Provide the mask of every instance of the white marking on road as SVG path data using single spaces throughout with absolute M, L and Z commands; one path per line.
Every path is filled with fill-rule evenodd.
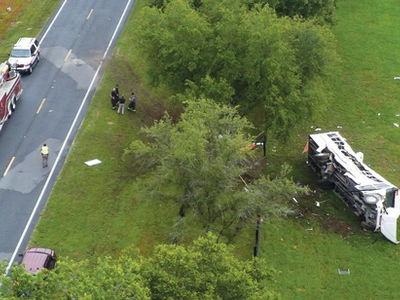
M 128 10 L 128 8 L 133 0 L 128 0 L 124 10 L 107 47 L 104 53 L 103 58 L 95 73 L 83 99 L 76 115 L 65 138 L 62 146 L 54 164 L 50 172 L 39 196 L 28 220 L 23 232 L 13 253 L 8 264 L 5 272 L 5 276 L 7 276 L 12 265 L 14 261 L 18 251 L 32 222 L 34 216 L 41 202 L 51 179 L 68 141 L 77 121 L 86 102 L 90 92 L 96 80 L 103 63 L 104 59 L 107 55 L 110 48 L 115 38 L 121 24 Z M 60 9 L 51 23 L 49 27 L 42 38 L 43 40 L 54 23 L 64 6 L 68 0 L 65 0 Z
M 64 1 L 59 10 L 55 16 L 53 20 L 43 35 L 41 39 L 43 41 L 47 35 L 50 30 L 57 19 L 62 10 L 68 1 L 69 0 L 64 0 Z

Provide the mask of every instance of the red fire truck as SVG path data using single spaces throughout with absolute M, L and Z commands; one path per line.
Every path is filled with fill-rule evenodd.
M 0 64 L 0 131 L 4 124 L 14 111 L 16 107 L 16 103 L 20 96 L 22 92 L 21 81 L 21 77 L 19 73 L 12 69 L 10 64 L 6 62 Z

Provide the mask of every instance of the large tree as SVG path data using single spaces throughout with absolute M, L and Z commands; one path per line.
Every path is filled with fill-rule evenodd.
M 143 257 L 132 247 L 127 249 L 117 258 L 109 257 L 99 258 L 95 261 L 86 261 L 77 262 L 67 258 L 61 258 L 56 269 L 52 271 L 43 270 L 34 276 L 25 271 L 20 265 L 12 266 L 10 276 L 0 276 L 0 299 L 16 299 L 28 297 L 32 299 L 102 299 L 106 300 L 135 299 L 141 300 L 150 299 L 213 299 L 276 299 L 279 295 L 268 289 L 268 283 L 272 278 L 274 271 L 266 266 L 265 261 L 256 259 L 245 261 L 240 261 L 232 255 L 232 248 L 217 242 L 215 236 L 209 234 L 200 238 L 187 248 L 179 245 L 160 245 L 156 247 L 151 257 Z
M 251 173 L 254 168 L 255 152 L 250 150 L 255 138 L 245 133 L 252 128 L 250 123 L 238 114 L 235 108 L 225 105 L 219 105 L 209 99 L 187 101 L 185 111 L 178 120 L 172 120 L 168 115 L 149 128 L 143 128 L 141 139 L 133 141 L 126 153 L 126 161 L 132 161 L 133 167 L 140 175 L 135 184 L 136 188 L 135 197 L 141 199 L 168 201 L 175 201 L 180 209 L 180 216 L 190 215 L 184 220 L 200 223 L 206 232 L 210 230 L 219 234 L 228 232 L 229 236 L 250 222 L 254 221 L 260 216 L 276 213 L 281 216 L 289 212 L 288 201 L 294 196 L 307 190 L 297 186 L 286 177 L 288 170 L 284 167 L 282 176 L 272 179 L 261 177 L 249 184 L 243 176 Z
M 220 103 L 233 103 L 240 106 L 239 109 L 242 114 L 255 116 L 256 125 L 271 134 L 285 137 L 289 135 L 294 126 L 311 118 L 327 97 L 324 79 L 334 73 L 330 67 L 334 64 L 335 55 L 333 37 L 329 30 L 316 24 L 313 20 L 306 20 L 299 18 L 279 18 L 270 6 L 258 4 L 251 10 L 242 0 L 224 0 L 220 1 L 202 0 L 199 6 L 188 0 L 172 0 L 164 4 L 163 9 L 152 7 L 144 7 L 136 21 L 133 36 L 136 47 L 149 66 L 148 74 L 154 84 L 166 84 L 174 93 L 181 94 L 188 93 L 201 97 L 211 98 Z

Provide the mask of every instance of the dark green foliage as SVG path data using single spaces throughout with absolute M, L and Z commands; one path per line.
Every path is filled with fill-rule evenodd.
M 323 104 L 318 97 L 325 99 L 325 94 L 317 95 L 313 82 L 324 83 L 318 79 L 322 76 L 329 76 L 335 57 L 333 38 L 328 29 L 318 26 L 314 22 L 301 19 L 278 18 L 273 10 L 267 6 L 249 10 L 240 0 L 220 1 L 203 0 L 199 8 L 194 9 L 192 4 L 185 0 L 174 0 L 165 5 L 163 11 L 145 7 L 136 23 L 136 31 L 137 49 L 146 60 L 149 66 L 149 77 L 153 85 L 167 84 L 176 96 L 175 99 L 185 99 L 185 95 L 209 98 L 221 103 L 229 103 L 239 106 L 240 113 L 244 115 L 255 114 L 259 116 L 256 126 L 276 136 L 287 137 L 295 125 L 311 117 L 316 107 L 316 103 Z M 314 94 L 311 99 L 308 94 Z
M 314 19 L 318 20 L 322 23 L 334 24 L 335 20 L 336 0 L 247 0 L 248 6 L 251 10 L 258 5 L 264 6 L 267 5 L 275 10 L 278 16 L 282 17 L 285 16 L 293 18 L 297 16 L 307 19 Z
M 290 212 L 287 203 L 294 195 L 306 192 L 307 188 L 301 188 L 285 177 L 290 170 L 283 168 L 281 176 L 272 180 L 263 177 L 251 184 L 246 184 L 240 176 L 250 172 L 254 167 L 253 163 L 255 153 L 249 150 L 254 138 L 244 133 L 252 128 L 248 121 L 238 115 L 235 109 L 225 105 L 219 105 L 209 100 L 202 99 L 195 101 L 188 101 L 186 109 L 178 123 L 174 124 L 169 115 L 150 128 L 142 128 L 143 140 L 135 140 L 126 151 L 126 159 L 132 162 L 135 170 L 139 170 L 142 175 L 135 184 L 137 188 L 136 197 L 142 201 L 158 199 L 165 201 L 172 200 L 180 207 L 179 216 L 191 219 L 187 222 L 195 222 L 202 225 L 204 231 L 212 231 L 218 234 L 231 236 L 261 215 L 277 214 L 280 218 Z
M 14 299 L 28 297 L 32 299 L 137 299 L 141 300 L 150 299 L 211 299 L 277 299 L 279 295 L 269 288 L 274 271 L 266 266 L 265 260 L 253 260 L 241 261 L 233 256 L 231 247 L 218 243 L 215 236 L 210 234 L 199 238 L 188 248 L 172 245 L 160 245 L 156 247 L 151 258 L 141 257 L 133 247 L 127 249 L 117 258 L 109 257 L 99 258 L 94 262 L 85 261 L 77 262 L 65 258 L 60 261 L 56 270 L 52 271 L 44 270 L 33 276 L 17 264 L 12 268 L 10 276 L 0 278 L 0 291 L 1 299 Z M 0 270 L 4 274 L 5 263 Z

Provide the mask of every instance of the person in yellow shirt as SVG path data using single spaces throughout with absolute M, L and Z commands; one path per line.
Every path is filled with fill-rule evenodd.
M 43 168 L 48 167 L 48 161 L 49 149 L 47 145 L 46 144 L 42 144 L 44 145 L 42 146 L 40 152 L 42 156 L 42 164 Z

